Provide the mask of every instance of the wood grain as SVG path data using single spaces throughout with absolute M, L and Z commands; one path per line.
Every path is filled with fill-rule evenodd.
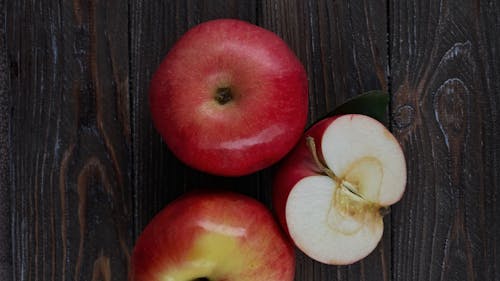
M 274 31 L 288 43 L 306 67 L 310 84 L 309 124 L 347 99 L 367 90 L 382 89 L 391 92 L 389 124 L 405 151 L 408 167 L 408 185 L 406 194 L 385 219 L 385 233 L 379 246 L 367 259 L 350 266 L 328 266 L 313 261 L 297 250 L 296 280 L 500 280 L 500 127 L 500 38 L 500 2 L 493 0 L 477 1 L 317 0 L 274 0 L 252 1 L 192 0 L 148 1 L 130 0 L 0 1 L 0 280 L 126 280 L 131 249 L 136 238 L 152 217 L 168 203 L 188 190 L 211 187 L 234 190 L 258 199 L 271 208 L 271 184 L 275 167 L 241 178 L 221 178 L 195 171 L 179 162 L 168 149 L 153 127 L 149 113 L 148 86 L 152 74 L 175 41 L 192 26 L 210 19 L 227 17 L 243 19 Z
M 12 253 L 11 242 L 12 240 L 10 228 L 11 222 L 10 201 L 11 195 L 10 172 L 10 101 L 9 76 L 9 69 L 6 44 L 5 7 L 4 1 L 0 1 L 0 280 L 12 280 Z
M 128 5 L 120 1 L 75 1 L 46 2 L 10 1 L 6 4 L 7 24 L 6 40 L 10 65 L 10 82 L 12 93 L 11 147 L 12 201 L 12 280 L 89 280 L 100 273 L 118 280 L 126 280 L 131 239 L 131 202 L 128 165 L 130 137 L 128 94 Z
M 391 71 L 393 96 L 392 123 L 397 136 L 403 144 L 408 160 L 409 179 L 407 191 L 401 204 L 393 210 L 393 280 L 500 280 L 499 270 L 500 266 L 498 235 L 500 231 L 500 213 L 498 202 L 500 191 L 498 154 L 500 141 L 498 127 L 499 84 L 498 79 L 500 62 L 497 52 L 500 44 L 497 35 L 500 31 L 498 22 L 500 7 L 497 1 L 433 1 L 414 3 L 410 1 L 390 1 Z

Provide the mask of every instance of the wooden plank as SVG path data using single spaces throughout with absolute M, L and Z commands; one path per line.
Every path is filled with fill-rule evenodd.
M 392 112 L 394 129 L 406 152 L 409 172 L 408 188 L 402 203 L 393 209 L 393 280 L 500 280 L 500 245 L 498 238 L 500 231 L 500 208 L 498 202 L 500 196 L 499 167 L 500 139 L 499 120 L 500 58 L 498 52 L 500 46 L 499 33 L 500 4 L 496 1 L 390 1 L 390 43 L 393 102 Z
M 130 130 L 128 108 L 128 4 L 121 0 L 100 1 L 76 1 L 6 1 L 6 38 L 9 60 L 12 110 L 11 131 L 12 157 L 11 161 L 12 247 L 12 280 L 126 280 L 131 239 L 128 227 L 132 224 L 129 167 Z
M 387 90 L 387 83 L 386 4 L 384 0 L 370 1 L 263 1 L 262 14 L 259 20 L 260 24 L 276 32 L 290 44 L 304 64 L 309 75 L 311 103 L 310 114 L 311 119 L 315 120 L 347 99 L 365 91 L 377 89 Z
M 319 118 L 347 99 L 364 91 L 375 89 L 387 90 L 387 67 L 388 63 L 386 37 L 386 2 L 382 0 L 374 1 L 349 1 L 345 0 L 331 1 L 309 1 L 263 1 L 258 23 L 275 32 L 285 39 L 305 65 L 310 83 L 310 122 Z M 350 266 L 328 266 L 315 262 L 299 253 L 297 267 L 296 280 L 390 280 L 390 219 L 385 219 L 386 224 L 384 238 L 375 251 L 367 258 Z
M 255 21 L 256 5 L 251 1 L 132 1 L 130 6 L 131 34 L 131 90 L 133 151 L 134 163 L 133 183 L 135 192 L 134 201 L 135 233 L 136 237 L 153 216 L 168 203 L 188 190 L 196 188 L 226 188 L 242 192 L 259 198 L 259 191 L 262 187 L 261 183 L 262 173 L 240 178 L 224 178 L 207 175 L 189 168 L 180 163 L 170 152 L 153 127 L 149 111 L 148 96 L 148 89 L 149 81 L 154 71 L 175 41 L 191 27 L 199 23 L 210 19 L 227 17 L 244 19 L 251 22 Z
M 6 32 L 5 19 L 5 6 L 4 1 L 0 1 L 0 280 L 12 280 L 12 258 L 11 237 L 10 224 L 11 226 L 10 211 L 11 186 L 10 183 L 10 95 L 8 79 L 9 73 L 7 55 L 5 30 Z

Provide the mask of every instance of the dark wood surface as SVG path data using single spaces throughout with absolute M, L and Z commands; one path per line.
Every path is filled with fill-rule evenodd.
M 179 195 L 193 188 L 208 187 L 228 188 L 252 196 L 270 206 L 270 185 L 275 167 L 242 178 L 224 178 L 207 175 L 190 169 L 174 158 L 152 126 L 147 101 L 148 83 L 154 70 L 174 42 L 191 27 L 205 20 L 224 17 L 240 18 L 264 27 L 280 35 L 296 53 L 306 68 L 310 84 L 310 123 L 347 99 L 367 90 L 382 89 L 391 93 L 388 124 L 404 148 L 408 165 L 408 182 L 406 194 L 385 219 L 384 237 L 375 251 L 367 258 L 350 266 L 328 266 L 313 261 L 297 251 L 296 280 L 500 280 L 500 43 L 500 3 L 496 1 L 387 1 L 383 0 L 251 1 L 144 1 L 132 0 L 0 1 L 0 280 L 126 280 L 131 249 L 136 238 L 154 214 Z
M 499 133 L 500 71 L 500 1 L 430 1 L 426 5 L 395 0 L 390 7 L 390 59 L 392 106 L 392 126 L 407 155 L 409 178 L 407 193 L 400 204 L 393 208 L 392 223 L 392 234 L 393 280 L 500 280 L 500 137 Z

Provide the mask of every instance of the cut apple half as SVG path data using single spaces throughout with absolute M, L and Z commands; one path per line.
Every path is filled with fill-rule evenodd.
M 274 198 L 275 208 L 280 220 L 299 249 L 315 260 L 329 264 L 351 264 L 365 257 L 375 249 L 383 234 L 383 217 L 390 205 L 396 202 L 402 197 L 406 183 L 406 165 L 404 155 L 399 144 L 392 134 L 379 122 L 372 118 L 362 115 L 350 114 L 328 118 L 320 122 L 307 131 L 302 141 L 286 160 L 278 172 L 274 188 Z

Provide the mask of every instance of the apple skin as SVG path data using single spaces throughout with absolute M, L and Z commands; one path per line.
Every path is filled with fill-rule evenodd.
M 282 39 L 272 32 L 244 21 L 232 19 L 220 19 L 206 22 L 193 27 L 178 40 L 168 53 L 152 77 L 149 94 L 151 112 L 154 125 L 174 155 L 186 164 L 194 168 L 208 173 L 225 176 L 241 176 L 261 170 L 277 162 L 291 150 L 300 137 L 307 121 L 308 107 L 308 82 L 304 67 Z M 220 100 L 221 89 L 229 89 L 230 93 Z
M 225 191 L 213 192 L 200 191 L 186 194 L 165 207 L 146 227 L 136 242 L 132 255 L 130 281 L 162 281 L 167 280 L 178 281 L 207 280 L 272 281 L 292 281 L 294 277 L 295 256 L 293 246 L 286 238 L 268 210 L 263 204 L 245 195 Z

